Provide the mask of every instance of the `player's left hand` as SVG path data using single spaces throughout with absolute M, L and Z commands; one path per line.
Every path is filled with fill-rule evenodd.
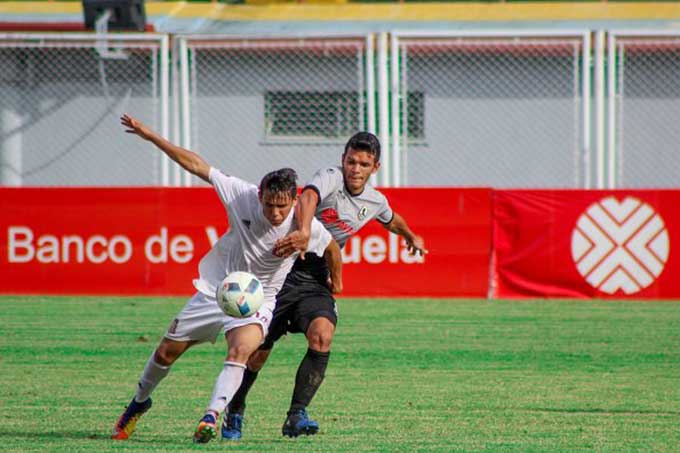
M 298 251 L 300 252 L 300 258 L 303 259 L 309 243 L 309 236 L 298 230 L 290 233 L 277 241 L 275 244 L 273 254 L 279 257 L 287 257 Z
M 327 279 L 327 283 L 328 287 L 333 294 L 338 294 L 342 292 L 343 288 L 343 286 L 342 281 L 336 282 L 334 282 L 330 277 Z
M 425 249 L 423 237 L 415 235 L 412 241 L 406 240 L 407 249 L 411 255 L 419 254 L 422 256 L 428 253 L 428 249 Z

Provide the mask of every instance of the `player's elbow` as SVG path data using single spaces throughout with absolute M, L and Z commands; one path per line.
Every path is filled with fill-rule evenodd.
M 197 155 L 194 154 L 183 163 L 182 167 L 187 171 L 196 176 L 209 182 L 208 176 L 210 167 Z
M 300 205 L 311 205 L 315 209 L 319 201 L 319 197 L 316 191 L 311 189 L 306 189 L 308 190 L 304 190 L 300 196 Z

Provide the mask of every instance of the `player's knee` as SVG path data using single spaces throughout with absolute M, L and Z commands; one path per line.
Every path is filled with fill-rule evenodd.
M 250 357 L 247 364 L 248 369 L 255 372 L 259 371 L 264 365 L 268 358 L 270 354 L 271 350 L 256 350 Z
M 182 354 L 176 350 L 171 348 L 165 347 L 162 345 L 155 350 L 154 359 L 156 363 L 162 366 L 169 366 L 173 364 L 179 357 Z
M 197 343 L 192 341 L 186 342 L 170 340 L 164 338 L 155 351 L 154 355 L 154 359 L 156 363 L 162 366 L 171 366 L 188 348 Z
M 321 352 L 326 352 L 330 350 L 334 332 L 334 326 L 327 318 L 317 318 L 311 323 L 306 335 L 309 348 Z
M 328 352 L 330 349 L 332 341 L 332 334 L 330 335 L 315 335 L 308 338 L 308 345 L 310 349 L 320 352 Z
M 246 364 L 249 357 L 253 351 L 251 346 L 244 344 L 237 344 L 233 346 L 230 346 L 228 352 L 227 361 L 229 361 Z

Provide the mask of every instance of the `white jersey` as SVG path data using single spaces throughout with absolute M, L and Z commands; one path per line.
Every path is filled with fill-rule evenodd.
M 296 229 L 293 208 L 280 226 L 273 226 L 264 216 L 262 206 L 258 198 L 258 187 L 237 178 L 225 175 L 215 168 L 210 168 L 209 179 L 228 213 L 230 228 L 201 260 L 199 264 L 199 278 L 194 280 L 194 286 L 202 293 L 214 299 L 217 287 L 229 272 L 246 271 L 255 275 L 262 283 L 265 296 L 265 303 L 275 304 L 275 298 L 299 253 L 284 258 L 276 256 L 272 253 L 276 241 Z M 322 257 L 332 238 L 330 234 L 315 218 L 312 223 L 309 250 Z

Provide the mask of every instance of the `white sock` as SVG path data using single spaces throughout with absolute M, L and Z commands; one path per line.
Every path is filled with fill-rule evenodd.
M 216 412 L 218 415 L 224 411 L 227 405 L 231 400 L 241 384 L 246 366 L 240 363 L 225 361 L 223 370 L 220 373 L 216 381 L 211 401 L 208 407 L 208 410 Z
M 149 397 L 161 380 L 167 376 L 170 370 L 170 366 L 163 366 L 156 363 L 154 359 L 155 351 L 148 360 L 138 383 L 138 387 L 135 396 L 135 400 L 138 402 L 144 402 Z

